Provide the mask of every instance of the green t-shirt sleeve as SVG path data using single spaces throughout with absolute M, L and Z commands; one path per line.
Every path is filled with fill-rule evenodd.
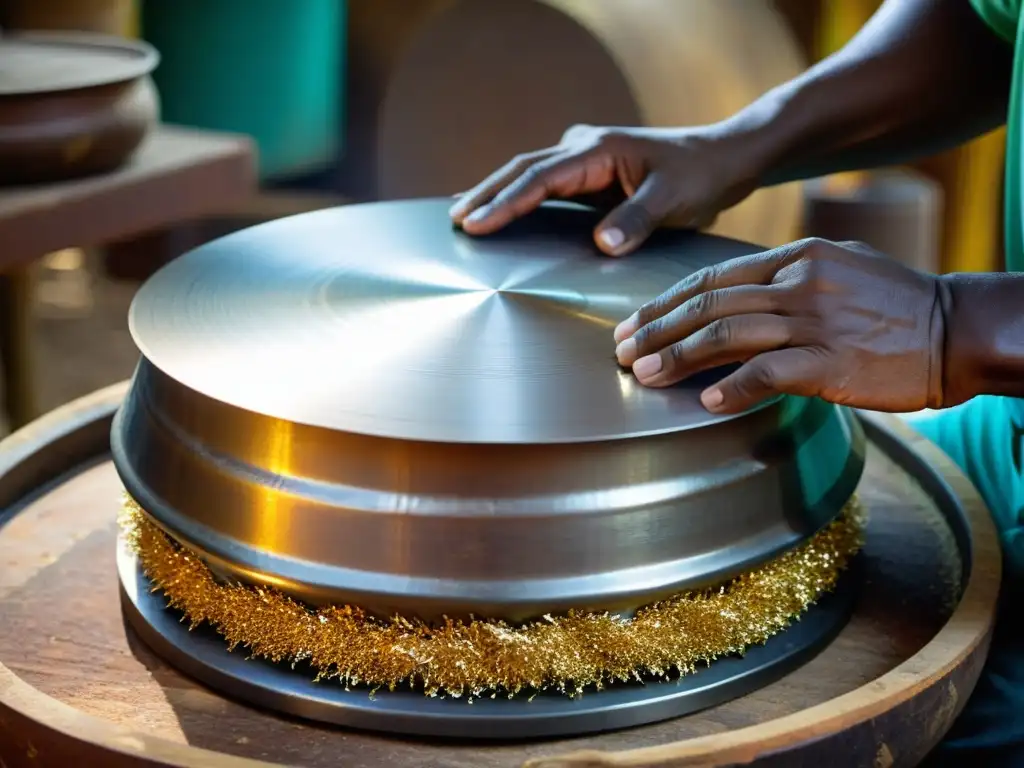
M 988 27 L 996 34 L 1008 42 L 1015 42 L 1022 0 L 969 0 L 972 7 Z

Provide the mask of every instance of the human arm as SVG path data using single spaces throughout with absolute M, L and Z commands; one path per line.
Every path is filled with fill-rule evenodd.
M 848 44 L 795 79 L 777 87 L 719 126 L 726 134 L 745 138 L 750 160 L 765 185 L 848 170 L 904 163 L 946 149 L 992 130 L 1005 121 L 1012 69 L 1012 47 L 990 30 L 965 0 L 888 0 Z
M 896 163 L 948 147 L 993 128 L 1004 120 L 1012 66 L 1012 50 L 975 15 L 967 0 L 889 0 L 847 46 L 797 78 L 770 91 L 732 117 L 713 125 L 667 129 L 646 129 L 578 126 L 568 130 L 559 145 L 519 155 L 458 199 L 451 218 L 469 234 L 486 234 L 497 230 L 551 198 L 569 198 L 612 191 L 620 197 L 595 232 L 597 247 L 614 256 L 635 250 L 658 224 L 701 227 L 761 186 L 847 169 Z

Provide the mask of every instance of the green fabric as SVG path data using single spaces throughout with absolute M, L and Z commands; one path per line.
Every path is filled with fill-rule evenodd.
M 1024 83 L 1024 57 L 1021 45 L 1024 41 L 1024 36 L 1020 35 L 1021 21 L 1021 0 L 971 0 L 972 5 L 995 33 L 1015 46 L 1014 67 L 1007 124 L 1004 231 L 1005 235 L 1006 267 L 1008 271 L 1024 271 L 1024 233 L 1022 229 L 1022 205 L 1021 190 L 1024 171 L 1022 152 L 1021 117 L 1021 88 Z
M 1008 42 L 1015 42 L 1021 5 L 1021 0 L 970 0 L 970 4 L 987 25 L 998 35 Z
M 1024 173 L 1021 154 L 1022 147 L 1021 128 L 1021 99 L 1020 95 L 1024 65 L 1020 43 L 1021 8 L 1022 0 L 970 0 L 970 4 L 991 30 L 1001 38 L 1015 47 L 1014 66 L 1007 126 L 1004 230 L 1005 238 L 1006 266 L 1008 271 L 1024 271 L 1024 245 L 1022 238 L 1021 178 Z
M 1004 556 L 1004 581 L 1000 617 L 989 658 L 976 689 L 946 739 L 926 763 L 931 766 L 1024 766 L 1024 639 L 1017 614 L 1024 589 L 1024 400 L 999 397 L 980 397 L 956 408 L 910 418 L 911 423 L 937 444 L 969 475 L 987 502 L 1000 535 Z M 1021 89 L 1024 85 L 1024 37 L 1022 30 L 1021 0 L 970 0 L 971 5 L 996 36 L 1015 47 L 1014 68 L 1007 126 L 1004 228 L 1007 271 L 1024 272 L 1024 239 L 1021 190 L 1024 173 Z

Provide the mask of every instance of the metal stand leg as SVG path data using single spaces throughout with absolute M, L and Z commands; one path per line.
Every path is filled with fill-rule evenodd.
M 38 416 L 37 395 L 35 385 L 34 351 L 31 336 L 31 310 L 33 290 L 32 273 L 29 268 L 20 268 L 0 275 L 0 362 L 3 368 L 3 389 L 4 405 L 11 430 L 18 429 Z

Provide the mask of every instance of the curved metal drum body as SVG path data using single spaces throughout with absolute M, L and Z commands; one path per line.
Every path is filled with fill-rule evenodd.
M 781 399 L 738 417 L 711 417 L 699 404 L 700 381 L 660 390 L 641 387 L 614 363 L 612 329 L 636 308 L 702 266 L 756 250 L 753 246 L 689 233 L 662 233 L 639 254 L 622 260 L 598 256 L 590 241 L 595 214 L 571 207 L 549 206 L 499 235 L 476 240 L 450 228 L 444 199 L 337 208 L 266 224 L 208 244 L 165 267 L 140 291 L 131 310 L 130 327 L 143 356 L 113 430 L 114 461 L 127 489 L 168 533 L 199 552 L 225 577 L 275 586 L 311 604 L 344 603 L 428 619 L 471 614 L 515 621 L 574 608 L 628 610 L 674 592 L 719 582 L 800 543 L 834 517 L 854 490 L 863 466 L 863 434 L 850 413 L 816 400 Z

